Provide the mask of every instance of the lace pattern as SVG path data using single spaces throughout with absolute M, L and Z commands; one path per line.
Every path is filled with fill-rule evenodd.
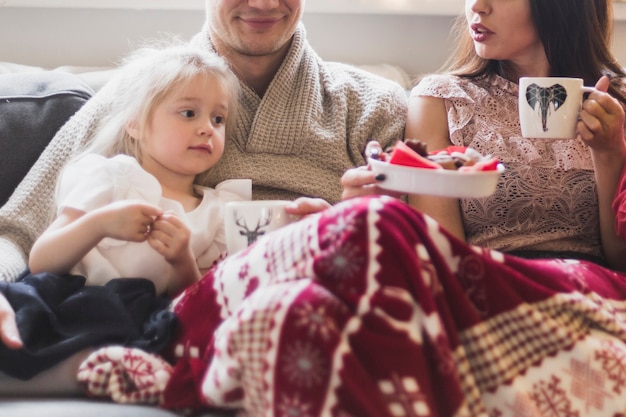
M 488 198 L 460 200 L 467 241 L 471 244 L 489 247 L 504 251 L 525 250 L 573 251 L 602 257 L 595 179 L 590 151 L 580 140 L 544 139 L 522 138 L 518 115 L 518 86 L 496 75 L 472 80 L 446 75 L 433 75 L 423 79 L 412 91 L 411 96 L 430 96 L 444 99 L 448 115 L 448 126 L 452 144 L 470 146 L 484 154 L 494 154 L 507 166 L 494 194 Z

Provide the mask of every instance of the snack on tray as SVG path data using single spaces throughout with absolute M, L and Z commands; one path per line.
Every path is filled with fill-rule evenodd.
M 431 169 L 437 169 L 456 170 L 462 172 L 489 171 L 497 170 L 499 162 L 498 159 L 491 156 L 484 156 L 472 148 L 460 146 L 449 146 L 446 148 L 432 152 L 428 152 L 426 144 L 422 141 L 417 139 L 407 139 L 405 142 L 399 141 L 389 150 L 385 152 L 380 149 L 380 145 L 374 141 L 367 144 L 366 152 L 371 158 L 388 162 L 389 164 Z

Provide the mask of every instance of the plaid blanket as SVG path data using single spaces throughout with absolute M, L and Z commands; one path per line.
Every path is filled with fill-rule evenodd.
M 622 416 L 626 411 L 626 277 L 589 262 L 570 260 L 527 260 L 459 242 L 430 219 L 397 200 L 385 197 L 366 197 L 343 202 L 330 209 L 267 235 L 249 248 L 224 260 L 177 299 L 174 308 L 181 324 L 165 356 L 173 365 L 167 369 L 167 384 L 163 383 L 163 369 L 159 369 L 158 402 L 170 409 L 236 408 L 242 416 L 354 417 L 447 416 Z M 82 380 L 87 384 L 96 369 L 93 358 L 84 363 Z M 146 392 L 145 377 L 139 390 Z

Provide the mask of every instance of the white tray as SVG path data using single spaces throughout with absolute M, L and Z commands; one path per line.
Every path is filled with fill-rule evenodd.
M 369 159 L 373 172 L 385 174 L 386 179 L 378 183 L 379 187 L 388 190 L 402 192 L 410 194 L 422 194 L 438 196 L 461 198 L 468 197 L 487 197 L 495 191 L 500 175 L 505 169 L 502 164 L 498 164 L 497 170 L 469 172 L 440 169 L 430 169 L 391 164 L 377 160 Z

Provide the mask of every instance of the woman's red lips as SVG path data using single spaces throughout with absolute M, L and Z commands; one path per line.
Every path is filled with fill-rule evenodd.
M 478 23 L 475 23 L 470 26 L 474 40 L 478 42 L 481 42 L 487 39 L 488 36 L 493 34 L 494 33 L 490 29 L 483 25 Z
M 492 33 L 492 31 L 490 29 L 483 25 L 479 23 L 475 23 L 471 25 L 471 29 L 475 32 L 488 33 Z

